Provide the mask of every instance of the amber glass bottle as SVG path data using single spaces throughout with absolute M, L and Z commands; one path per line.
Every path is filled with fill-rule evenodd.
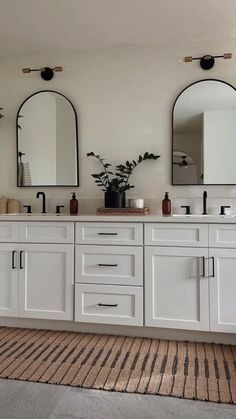
M 165 197 L 162 202 L 162 211 L 163 215 L 170 215 L 171 213 L 171 202 L 168 195 L 168 192 L 166 192 L 165 195 Z
M 76 194 L 74 193 L 72 193 L 72 199 L 70 201 L 70 214 L 73 215 L 77 215 L 78 213 L 79 208 L 78 203 L 78 199 L 77 201 Z

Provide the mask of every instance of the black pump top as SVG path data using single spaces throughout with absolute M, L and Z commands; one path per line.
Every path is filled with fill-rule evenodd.
M 168 196 L 169 192 L 165 192 L 165 199 L 169 199 L 169 194 Z
M 76 195 L 73 191 L 72 195 L 72 199 L 76 199 Z

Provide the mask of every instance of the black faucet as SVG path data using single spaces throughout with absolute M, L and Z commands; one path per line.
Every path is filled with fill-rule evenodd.
M 181 206 L 181 208 L 185 208 L 185 215 L 190 215 L 191 213 L 191 209 L 189 205 L 185 206 Z
M 207 191 L 204 191 L 203 194 L 203 211 L 202 215 L 207 215 Z
M 36 198 L 39 198 L 41 195 L 43 199 L 42 202 L 42 211 L 41 213 L 45 214 L 47 213 L 46 208 L 46 196 L 44 192 L 39 191 L 38 193 L 37 191 Z

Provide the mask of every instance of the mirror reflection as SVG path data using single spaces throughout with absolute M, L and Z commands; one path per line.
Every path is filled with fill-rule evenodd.
M 35 93 L 31 96 L 23 103 L 18 112 L 17 117 L 17 185 L 26 187 L 29 186 L 78 186 L 78 149 L 77 126 L 77 118 L 75 110 L 70 101 L 60 93 L 52 91 L 43 91 Z
M 181 92 L 174 105 L 173 112 L 173 138 L 172 161 L 172 185 L 203 184 L 236 184 L 236 167 L 235 163 L 236 147 L 236 91 L 234 87 L 220 80 L 202 80 L 191 85 Z

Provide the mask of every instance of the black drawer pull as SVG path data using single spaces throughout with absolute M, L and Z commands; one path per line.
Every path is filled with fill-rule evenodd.
M 113 233 L 105 232 L 101 232 L 97 234 L 100 235 L 104 235 L 111 236 L 115 236 L 119 234 L 117 233 Z
M 98 264 L 98 266 L 103 267 L 116 267 L 119 265 L 117 264 L 100 264 L 102 263 Z
M 116 307 L 119 305 L 117 304 L 108 304 L 98 303 L 98 306 L 103 307 Z
M 21 251 L 20 252 L 20 269 L 21 269 L 25 268 L 23 266 L 23 253 L 25 252 Z
M 202 275 L 205 279 L 206 276 L 205 263 L 205 258 L 203 255 L 202 260 L 203 271 Z
M 12 269 L 16 269 L 15 259 L 16 251 L 14 251 L 16 250 L 12 251 Z
M 215 276 L 215 258 L 214 257 L 210 257 L 210 258 L 212 261 L 212 275 L 208 276 L 214 278 Z

